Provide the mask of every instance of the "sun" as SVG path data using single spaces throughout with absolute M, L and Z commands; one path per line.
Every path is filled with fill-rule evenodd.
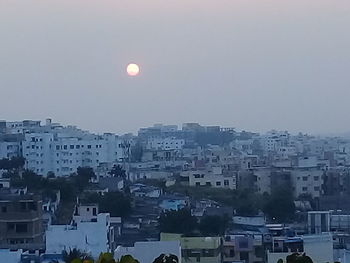
M 131 76 L 135 76 L 139 74 L 140 70 L 138 65 L 133 63 L 130 64 L 129 63 L 126 70 L 128 75 Z

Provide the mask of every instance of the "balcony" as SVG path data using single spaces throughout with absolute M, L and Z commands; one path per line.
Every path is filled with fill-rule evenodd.
M 14 212 L 2 213 L 0 217 L 0 222 L 26 222 L 39 220 L 40 214 L 38 211 L 27 211 L 25 212 Z

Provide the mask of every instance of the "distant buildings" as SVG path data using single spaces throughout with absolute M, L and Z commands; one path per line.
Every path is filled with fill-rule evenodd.
M 57 123 L 53 123 L 48 119 L 45 125 L 41 126 L 39 121 L 7 122 L 5 132 L 0 137 L 0 157 L 7 158 L 22 156 L 26 159 L 25 168 L 33 171 L 38 174 L 46 176 L 50 173 L 60 176 L 67 176 L 76 171 L 78 167 L 90 167 L 95 169 L 104 163 L 113 164 L 123 161 L 125 157 L 125 141 L 116 135 L 112 134 L 95 135 L 79 129 L 73 126 L 64 127 Z

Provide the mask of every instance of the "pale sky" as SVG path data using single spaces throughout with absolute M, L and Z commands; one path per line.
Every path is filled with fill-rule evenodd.
M 209 125 L 219 125 L 255 131 L 263 131 L 274 129 L 320 133 L 350 131 L 350 32 L 350 0 L 107 0 L 0 0 L 0 119 L 12 120 L 52 118 L 65 124 L 73 124 L 92 131 L 124 133 L 157 123 L 178 124 L 185 122 L 198 122 Z M 128 77 L 125 70 L 127 64 L 133 62 L 139 64 L 141 71 L 137 77 Z

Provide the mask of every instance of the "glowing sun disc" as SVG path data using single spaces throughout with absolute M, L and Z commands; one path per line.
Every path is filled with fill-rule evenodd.
M 140 70 L 138 65 L 133 63 L 132 63 L 128 65 L 126 70 L 128 75 L 130 76 L 134 76 L 138 75 Z

